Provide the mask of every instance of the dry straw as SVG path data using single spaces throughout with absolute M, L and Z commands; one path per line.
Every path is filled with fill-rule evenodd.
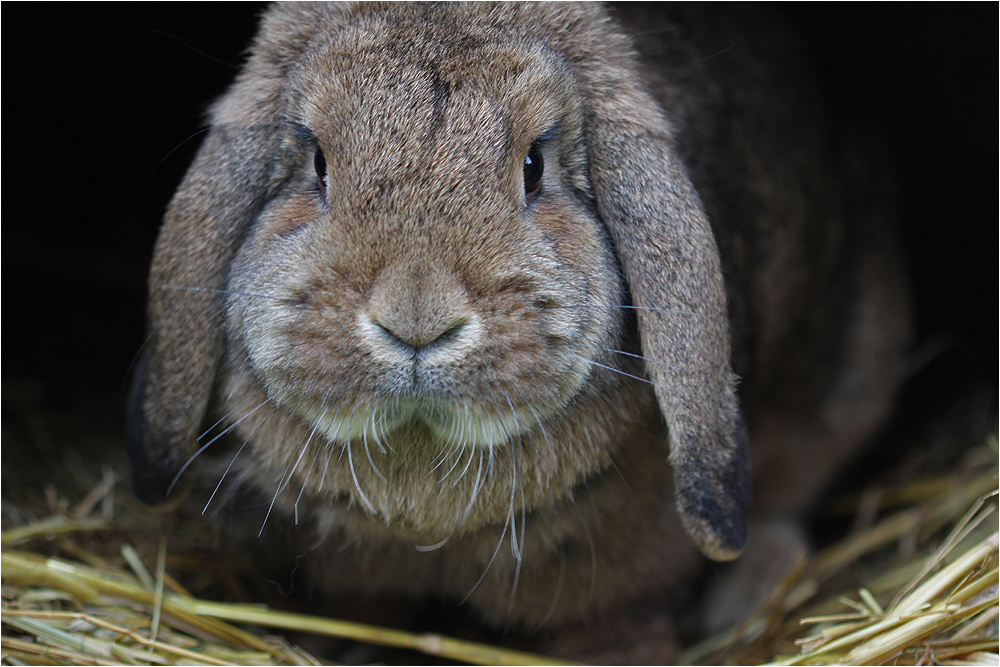
M 167 572 L 168 533 L 174 544 L 189 547 L 197 528 L 185 515 L 151 517 L 150 513 L 119 497 L 112 518 L 89 517 L 113 489 L 108 476 L 98 485 L 102 491 L 89 493 L 72 507 L 56 498 L 55 489 L 47 489 L 48 503 L 58 514 L 0 533 L 0 572 L 3 582 L 1 657 L 3 664 L 138 665 L 200 664 L 213 665 L 302 665 L 321 664 L 314 656 L 278 637 L 267 636 L 266 629 L 303 632 L 422 652 L 431 656 L 484 665 L 562 665 L 571 663 L 533 654 L 432 634 L 419 634 L 332 619 L 275 610 L 262 605 L 215 602 L 195 598 Z M 97 539 L 107 552 L 107 543 L 118 540 L 117 557 L 110 559 L 87 549 Z M 162 524 L 154 548 L 137 550 L 131 543 L 149 543 L 150 524 Z M 73 556 L 73 560 L 43 553 L 54 545 Z M 147 551 L 145 561 L 138 551 Z M 164 528 L 173 521 L 172 531 Z
M 1000 664 L 997 623 L 998 614 L 997 443 L 994 435 L 977 452 L 982 464 L 977 472 L 954 473 L 880 492 L 882 506 L 903 506 L 819 553 L 788 576 L 756 614 L 744 623 L 682 652 L 679 659 L 688 664 L 861 665 L 935 665 Z M 846 507 L 860 508 L 864 500 L 856 497 Z M 951 529 L 942 540 L 942 530 Z
M 478 664 L 506 665 L 529 664 L 554 665 L 567 663 L 535 655 L 429 634 L 423 635 L 324 618 L 272 610 L 262 606 L 221 603 L 195 599 L 182 591 L 164 593 L 165 578 L 161 567 L 155 580 L 148 574 L 132 575 L 21 551 L 4 550 L 1 564 L 4 583 L 22 587 L 10 600 L 4 591 L 2 655 L 9 664 L 201 664 L 228 665 L 319 664 L 313 657 L 275 638 L 263 638 L 225 622 L 232 621 L 266 627 L 312 633 L 414 650 L 432 655 Z M 43 609 L 54 601 L 68 602 L 80 609 L 72 612 Z M 19 638 L 7 633 L 15 629 Z
M 777 587 L 759 611 L 744 624 L 682 651 L 678 659 L 689 664 L 999 664 L 997 632 L 998 605 L 997 452 L 995 436 L 979 449 L 987 465 L 976 472 L 955 473 L 880 492 L 880 508 L 899 507 L 804 562 Z M 541 656 L 430 634 L 419 634 L 270 609 L 262 605 L 234 604 L 196 599 L 167 573 L 167 537 L 159 537 L 152 572 L 128 541 L 117 518 L 87 518 L 114 486 L 104 483 L 69 512 L 2 532 L 2 660 L 4 664 L 135 665 L 203 664 L 208 665 L 319 664 L 313 656 L 279 638 L 266 635 L 262 628 L 305 632 L 412 650 L 474 664 L 568 664 Z M 74 539 L 96 534 L 125 537 L 119 547 L 121 568 L 92 553 Z M 77 561 L 43 555 L 31 548 L 55 538 Z M 847 507 L 870 512 L 870 497 L 851 500 Z

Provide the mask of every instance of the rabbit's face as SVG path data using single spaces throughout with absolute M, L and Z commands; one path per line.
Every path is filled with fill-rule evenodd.
M 638 352 L 637 343 L 624 340 L 626 291 L 611 246 L 590 201 L 583 136 L 584 115 L 573 76 L 556 55 L 535 43 L 492 42 L 488 28 L 463 27 L 461 40 L 439 23 L 418 26 L 390 24 L 376 18 L 350 25 L 332 40 L 313 46 L 292 78 L 285 103 L 287 130 L 279 160 L 285 181 L 263 209 L 235 261 L 228 286 L 227 329 L 231 342 L 223 410 L 250 442 L 274 484 L 304 489 L 308 498 L 347 496 L 368 509 L 425 531 L 506 518 L 514 491 L 530 506 L 561 497 L 587 476 L 608 466 L 611 444 L 620 440 L 621 421 L 638 420 L 636 399 L 624 396 L 620 372 L 641 373 L 632 359 L 611 351 Z

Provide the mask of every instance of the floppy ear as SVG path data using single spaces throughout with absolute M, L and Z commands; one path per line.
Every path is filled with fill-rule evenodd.
M 130 399 L 127 434 L 136 496 L 147 502 L 162 502 L 175 476 L 194 451 L 197 435 L 209 402 L 223 345 L 224 296 L 230 265 L 247 230 L 281 179 L 281 114 L 289 73 L 308 46 L 312 35 L 343 22 L 346 10 L 338 6 L 279 4 L 267 9 L 251 49 L 252 54 L 231 89 L 212 107 L 212 127 L 169 207 L 156 246 L 149 279 L 148 340 L 134 378 Z
M 135 494 L 145 502 L 164 502 L 169 484 L 192 452 L 208 404 L 222 347 L 223 297 L 230 262 L 247 227 L 262 206 L 272 177 L 276 131 L 273 123 L 228 123 L 212 128 L 169 207 L 157 241 L 149 277 L 148 340 L 133 377 L 127 433 Z
M 589 97 L 587 138 L 592 182 L 597 208 L 614 242 L 633 297 L 644 356 L 657 362 L 646 365 L 669 430 L 670 462 L 673 466 L 677 507 L 685 528 L 705 555 L 717 561 L 738 557 L 746 540 L 749 505 L 749 472 L 748 447 L 735 393 L 735 378 L 730 369 L 730 343 L 725 290 L 716 242 L 699 198 L 683 166 L 672 152 L 670 129 L 656 102 L 639 87 L 632 72 L 607 66 L 588 72 L 591 91 L 615 91 Z

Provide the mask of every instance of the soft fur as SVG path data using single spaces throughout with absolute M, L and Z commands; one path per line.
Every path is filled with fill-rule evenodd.
M 799 47 L 785 30 L 730 6 L 672 10 L 626 7 L 613 20 L 599 4 L 282 4 L 268 9 L 242 74 L 213 109 L 211 131 L 167 212 L 150 275 L 150 338 L 133 395 L 130 441 L 137 495 L 157 503 L 192 456 L 223 430 L 234 438 L 226 484 L 255 489 L 271 504 L 268 520 L 309 524 L 311 576 L 330 592 L 397 592 L 467 599 L 491 623 L 563 629 L 555 649 L 593 657 L 599 650 L 637 661 L 670 655 L 663 618 L 707 557 L 727 561 L 742 552 L 750 522 L 750 459 L 754 460 L 754 522 L 798 516 L 838 465 L 869 436 L 887 410 L 907 336 L 907 309 L 879 177 L 827 130 Z M 526 193 L 524 162 L 529 153 L 545 160 L 540 190 Z M 614 636 L 615 622 L 643 635 L 641 642 Z

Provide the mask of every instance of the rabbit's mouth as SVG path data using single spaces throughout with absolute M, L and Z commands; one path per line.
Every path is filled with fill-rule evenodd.
M 432 434 L 435 440 L 444 445 L 464 448 L 489 447 L 506 443 L 530 429 L 525 427 L 536 422 L 540 417 L 528 408 L 511 405 L 506 412 L 490 412 L 478 407 L 459 404 L 450 401 L 423 397 L 397 397 L 380 402 L 373 407 L 357 405 L 347 408 L 324 408 L 303 400 L 291 401 L 293 411 L 311 424 L 330 441 L 345 444 L 353 440 L 371 441 L 381 449 L 389 444 L 394 433 L 421 427 Z

